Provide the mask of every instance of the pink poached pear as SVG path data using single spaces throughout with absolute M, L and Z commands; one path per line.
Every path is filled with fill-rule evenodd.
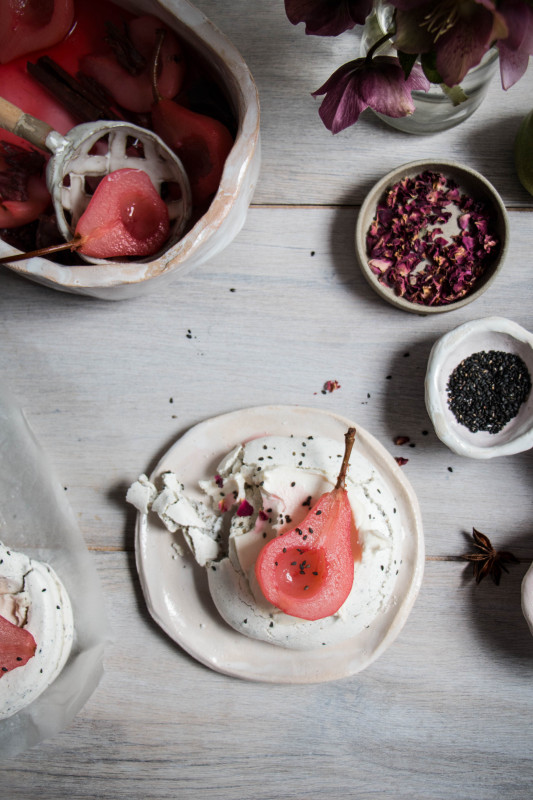
M 167 206 L 161 198 L 146 173 L 139 169 L 123 168 L 104 177 L 97 187 L 86 210 L 80 218 L 76 227 L 74 242 L 78 240 L 77 250 L 88 256 L 99 258 L 108 258 L 118 256 L 148 256 L 158 251 L 169 236 L 169 218 Z
M 0 141 L 0 228 L 15 228 L 26 224 L 38 218 L 50 204 L 51 200 L 44 177 L 44 157 L 31 148 L 23 147 L 4 141 Z
M 354 554 L 352 547 L 353 518 L 345 484 L 349 460 L 355 437 L 355 428 L 350 428 L 345 436 L 345 452 L 337 482 L 333 490 L 322 495 L 298 526 L 278 536 L 263 547 L 256 562 L 255 572 L 260 588 L 268 601 L 287 614 L 306 620 L 316 620 L 325 618 L 337 612 L 350 594 L 354 578 Z
M 170 227 L 168 209 L 146 173 L 140 169 L 124 168 L 106 175 L 99 183 L 85 211 L 77 223 L 74 237 L 71 241 L 21 254 L 1 258 L 0 263 L 9 263 L 37 256 L 47 255 L 63 250 L 78 251 L 87 256 L 104 259 L 108 258 L 133 256 L 142 257 L 152 255 L 160 249 L 168 238 Z
M 155 17 L 150 14 L 130 20 L 126 25 L 128 36 L 133 46 L 144 61 L 144 67 L 134 74 L 121 65 L 112 52 L 92 53 L 83 56 L 80 63 L 81 71 L 86 75 L 98 81 L 110 94 L 119 105 L 128 110 L 139 113 L 148 112 L 153 101 L 153 81 L 156 80 L 159 93 L 166 98 L 173 97 L 179 92 L 183 82 L 185 71 L 185 63 L 180 42 L 174 33 Z M 163 29 L 165 34 L 155 75 L 152 70 L 155 50 L 157 46 L 158 34 Z
M 154 81 L 153 88 L 154 101 L 151 108 L 152 127 L 154 131 L 181 160 L 189 179 L 193 205 L 197 211 L 204 213 L 218 189 L 226 159 L 234 143 L 232 135 L 223 123 L 209 116 L 196 112 L 173 100 L 163 96 L 158 83 Z M 167 33 L 159 39 L 154 61 L 154 76 L 158 71 L 158 64 Z
M 55 45 L 66 37 L 70 30 L 74 21 L 74 0 L 23 0 L 1 0 L 0 5 L 0 63 L 4 64 L 20 56 Z
M 0 615 L 0 678 L 8 672 L 18 667 L 23 666 L 34 656 L 37 646 L 34 638 L 31 633 L 24 628 L 19 627 Z

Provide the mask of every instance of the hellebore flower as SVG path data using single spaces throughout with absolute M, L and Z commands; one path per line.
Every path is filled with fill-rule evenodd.
M 397 118 L 413 113 L 415 108 L 411 95 L 412 90 L 428 91 L 431 85 L 419 66 L 415 65 L 407 79 L 397 58 L 382 56 L 371 58 L 365 57 L 348 62 L 335 71 L 331 76 L 312 96 L 326 95 L 319 109 L 320 116 L 326 127 L 335 134 L 355 123 L 363 110 L 369 107 L 382 114 Z
M 533 8 L 522 0 L 503 0 L 499 9 L 507 25 L 509 32 L 508 37 L 497 42 L 500 58 L 500 69 L 502 86 L 505 91 L 520 79 L 527 69 L 530 55 L 533 55 Z
M 373 4 L 371 0 L 285 0 L 285 8 L 287 16 L 290 22 L 295 25 L 301 22 L 306 22 L 305 33 L 323 36 L 336 36 L 352 28 L 357 24 L 364 24 L 366 16 L 370 13 Z
M 396 34 L 394 38 L 395 47 L 406 53 L 415 54 L 434 52 L 435 56 L 435 66 L 442 82 L 451 87 L 460 83 L 468 71 L 479 63 L 483 56 L 496 40 L 506 38 L 508 31 L 504 16 L 497 10 L 493 0 L 444 0 L 436 4 L 433 0 L 391 0 L 396 9 Z

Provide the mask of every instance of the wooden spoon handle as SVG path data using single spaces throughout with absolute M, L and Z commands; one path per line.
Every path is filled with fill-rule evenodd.
M 50 125 L 24 112 L 16 106 L 3 98 L 0 98 L 0 127 L 21 137 L 27 141 L 35 145 L 41 149 L 49 150 L 46 144 L 47 137 L 53 129 Z

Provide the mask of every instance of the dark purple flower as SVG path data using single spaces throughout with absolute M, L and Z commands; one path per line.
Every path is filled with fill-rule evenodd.
M 305 30 L 306 34 L 325 36 L 336 36 L 352 28 L 357 24 L 364 24 L 366 18 L 372 8 L 372 0 L 285 0 L 285 8 L 287 16 L 290 22 L 295 25 L 301 22 L 305 22 L 306 26 Z
M 533 8 L 522 0 L 502 0 L 499 9 L 507 25 L 509 33 L 508 37 L 497 42 L 500 58 L 500 67 L 502 87 L 508 89 L 521 78 L 527 68 L 530 55 L 533 55 Z
M 398 49 L 411 54 L 434 52 L 436 57 L 436 68 L 443 82 L 449 86 L 454 86 L 460 83 L 468 71 L 479 63 L 483 56 L 495 41 L 507 37 L 508 31 L 504 18 L 492 0 L 447 0 L 437 3 L 432 0 L 391 0 L 396 9 L 396 33 L 394 40 Z
M 411 94 L 413 90 L 428 91 L 430 84 L 419 66 L 415 64 L 407 80 L 398 59 L 386 56 L 379 56 L 372 58 L 360 58 L 347 63 L 337 69 L 325 83 L 313 95 L 326 95 L 319 109 L 320 116 L 326 127 L 335 134 L 355 123 L 363 110 L 369 107 L 382 114 L 396 118 L 408 115 L 415 109 Z

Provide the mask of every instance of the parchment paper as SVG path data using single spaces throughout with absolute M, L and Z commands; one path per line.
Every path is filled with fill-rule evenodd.
M 56 478 L 47 457 L 34 436 L 23 414 L 6 388 L 0 385 L 0 540 L 7 546 L 50 564 L 55 570 L 69 592 L 74 614 L 75 636 L 71 654 L 62 672 L 50 686 L 27 707 L 8 719 L 0 721 L 0 760 L 5 760 L 56 734 L 69 724 L 96 688 L 102 674 L 104 646 L 109 634 L 99 580 L 67 499 L 65 491 Z

